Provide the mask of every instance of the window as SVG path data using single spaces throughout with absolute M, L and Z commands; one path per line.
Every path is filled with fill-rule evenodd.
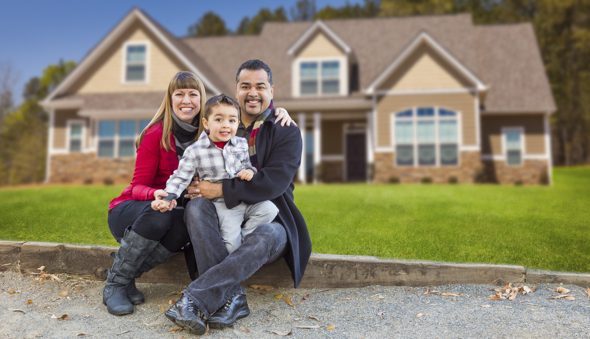
M 503 133 L 504 145 L 507 164 L 513 166 L 517 166 L 522 164 L 523 142 L 523 128 L 504 128 Z
M 146 81 L 146 49 L 147 49 L 145 44 L 134 44 L 132 45 L 127 45 L 126 50 L 126 57 L 125 82 L 142 82 Z
M 446 109 L 430 107 L 419 107 L 402 111 L 395 114 L 394 126 L 396 161 L 397 166 L 435 166 L 439 165 L 450 166 L 458 164 L 458 147 L 459 141 L 458 116 L 456 112 Z
M 84 122 L 80 121 L 68 121 L 68 151 L 71 153 L 80 152 L 82 151 L 84 134 L 83 133 L 84 126 Z
M 150 120 L 103 120 L 98 122 L 98 156 L 107 158 L 130 157 L 134 157 L 136 152 L 135 145 L 135 139 L 147 125 Z
M 341 81 L 340 76 L 340 61 L 334 60 L 330 60 L 326 61 L 311 61 L 301 62 L 299 67 L 300 89 L 300 95 L 326 95 L 339 94 L 340 92 Z

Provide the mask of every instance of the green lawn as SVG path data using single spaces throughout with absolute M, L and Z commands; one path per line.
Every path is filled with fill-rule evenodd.
M 567 271 L 590 272 L 590 167 L 555 168 L 553 186 L 445 185 L 377 185 L 351 184 L 300 186 L 296 188 L 297 203 L 307 220 L 313 243 L 313 251 L 319 253 L 370 255 L 383 257 L 461 262 L 478 262 L 516 264 L 534 268 Z M 106 219 L 108 201 L 120 192 L 122 186 L 41 186 L 0 189 L 0 239 L 7 239 L 115 245 L 108 230 Z

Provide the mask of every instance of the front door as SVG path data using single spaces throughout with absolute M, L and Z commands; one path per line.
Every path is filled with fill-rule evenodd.
M 346 135 L 346 181 L 367 181 L 367 168 L 366 145 L 366 132 L 354 132 L 348 132 Z

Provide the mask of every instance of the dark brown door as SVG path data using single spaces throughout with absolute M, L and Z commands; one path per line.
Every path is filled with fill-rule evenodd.
M 366 149 L 366 133 L 350 133 L 346 135 L 346 181 L 365 181 L 367 178 Z

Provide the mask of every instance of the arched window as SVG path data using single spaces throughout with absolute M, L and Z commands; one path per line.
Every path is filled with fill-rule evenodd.
M 394 126 L 396 161 L 397 166 L 452 166 L 458 164 L 459 128 L 459 116 L 457 112 L 448 109 L 435 107 L 417 107 L 395 113 Z

